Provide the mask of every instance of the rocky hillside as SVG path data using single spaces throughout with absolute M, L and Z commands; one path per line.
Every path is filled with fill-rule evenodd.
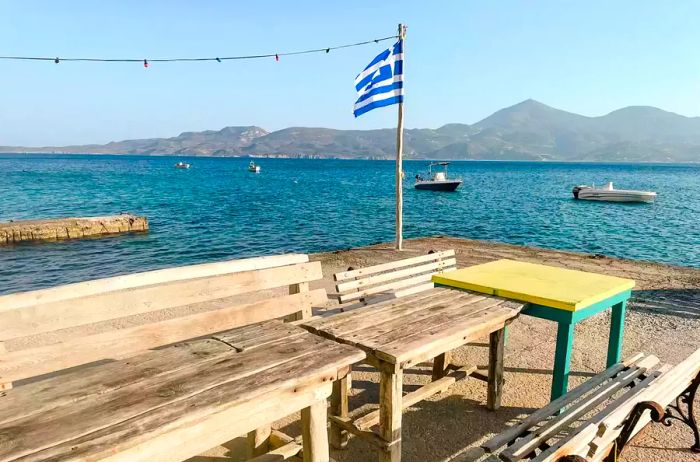
M 497 112 L 473 125 L 451 123 L 436 129 L 411 129 L 405 131 L 405 154 L 407 158 L 438 159 L 530 160 L 700 162 L 700 118 L 690 118 L 651 107 L 627 107 L 599 117 L 588 117 L 556 109 L 533 100 L 527 100 Z M 53 152 L 110 154 L 309 157 L 363 158 L 382 159 L 393 158 L 395 154 L 395 129 L 365 130 L 338 130 L 326 128 L 293 127 L 271 132 L 254 126 L 242 127 L 227 127 L 219 131 L 185 132 L 175 137 L 118 141 L 102 145 L 50 147 L 32 147 L 0 146 L 0 152 Z

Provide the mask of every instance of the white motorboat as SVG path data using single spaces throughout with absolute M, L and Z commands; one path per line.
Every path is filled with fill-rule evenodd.
M 184 162 L 180 161 L 175 164 L 175 168 L 182 169 L 189 169 L 191 166 L 191 164 Z
M 429 164 L 429 179 L 424 179 L 420 174 L 415 176 L 416 181 L 414 185 L 415 189 L 423 190 L 444 191 L 454 191 L 461 185 L 462 181 L 461 179 L 447 179 L 447 167 L 450 162 L 435 162 Z M 444 167 L 444 171 L 432 172 L 432 166 L 440 166 Z
M 572 192 L 575 199 L 584 200 L 604 201 L 625 202 L 653 202 L 657 196 L 657 192 L 646 191 L 630 190 L 614 189 L 612 181 L 601 188 L 596 188 L 594 184 L 593 186 L 582 185 L 574 187 Z
M 250 161 L 248 168 L 248 171 L 251 172 L 256 173 L 260 173 L 261 169 L 261 167 L 260 166 L 255 164 L 254 161 Z

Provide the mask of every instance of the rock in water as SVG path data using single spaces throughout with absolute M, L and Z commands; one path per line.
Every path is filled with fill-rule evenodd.
M 148 218 L 129 214 L 110 216 L 74 218 L 76 217 L 54 219 L 13 221 L 0 224 L 0 246 L 29 241 L 50 241 L 66 239 L 74 239 L 97 236 L 133 232 L 144 232 L 149 230 Z

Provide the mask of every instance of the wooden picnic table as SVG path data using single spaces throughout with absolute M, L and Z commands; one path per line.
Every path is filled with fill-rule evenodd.
M 366 355 L 360 350 L 315 336 L 296 326 L 275 321 L 267 321 L 134 356 L 128 359 L 95 365 L 51 378 L 19 386 L 0 394 L 0 461 L 74 461 L 78 460 L 141 461 L 169 461 L 186 459 L 299 411 L 302 415 L 304 462 L 325 462 L 329 460 L 326 401 L 334 381 L 346 375 L 350 365 L 363 359 Z
M 499 408 L 503 380 L 502 375 L 505 326 L 517 316 L 523 304 L 496 297 L 445 288 L 435 288 L 417 294 L 375 304 L 327 318 L 315 319 L 302 325 L 310 331 L 341 343 L 358 347 L 367 354 L 366 362 L 380 371 L 380 395 L 379 409 L 356 419 L 348 418 L 347 390 L 346 377 L 335 383 L 331 400 L 331 444 L 337 448 L 345 443 L 346 431 L 365 438 L 380 448 L 380 462 L 398 462 L 401 458 L 401 426 L 403 409 L 445 389 L 457 380 L 469 376 L 477 368 L 473 366 L 460 367 L 449 365 L 449 351 L 490 334 L 489 389 L 488 395 L 489 409 Z M 433 368 L 433 382 L 413 392 L 402 395 L 403 369 L 436 357 Z M 379 423 L 379 435 L 369 429 Z

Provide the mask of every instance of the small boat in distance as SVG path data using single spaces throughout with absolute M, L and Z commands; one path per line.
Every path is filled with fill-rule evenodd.
M 416 181 L 414 185 L 415 189 L 423 190 L 444 191 L 454 191 L 461 185 L 462 181 L 461 179 L 448 179 L 447 174 L 447 167 L 450 162 L 431 162 L 429 165 L 429 179 L 425 179 L 419 174 L 415 176 Z M 442 166 L 445 170 L 433 173 L 432 170 L 433 166 Z
M 648 203 L 654 201 L 657 195 L 656 192 L 632 190 L 622 190 L 614 189 L 612 181 L 601 188 L 596 188 L 594 184 L 593 186 L 582 185 L 574 187 L 572 192 L 575 199 L 582 200 L 606 201 L 621 202 L 643 202 Z
M 260 166 L 255 164 L 254 161 L 250 161 L 248 168 L 248 171 L 251 172 L 256 173 L 260 173 L 261 168 Z
M 184 162 L 180 161 L 175 164 L 175 168 L 182 169 L 189 169 L 191 166 L 191 164 Z

